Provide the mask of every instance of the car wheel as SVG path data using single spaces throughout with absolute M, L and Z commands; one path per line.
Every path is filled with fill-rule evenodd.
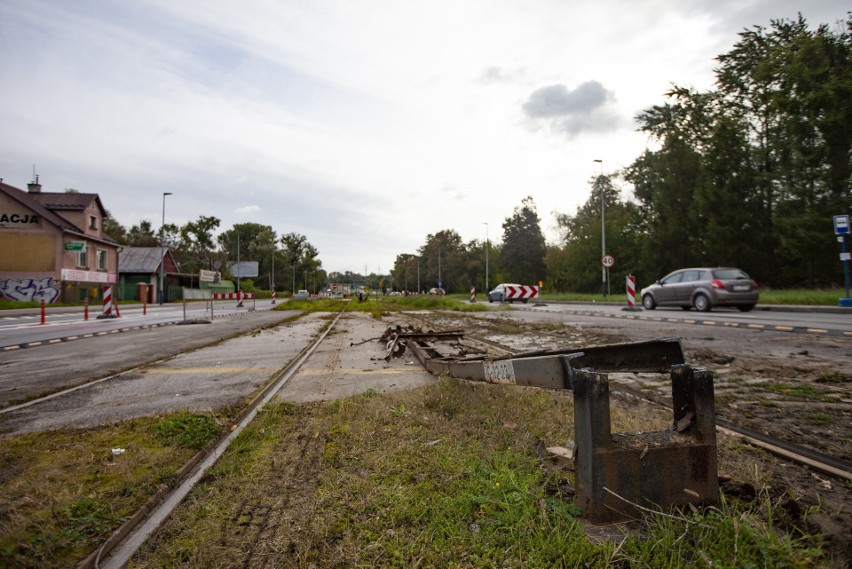
M 642 297 L 642 304 L 645 309 L 650 310 L 655 310 L 656 304 L 653 298 L 650 294 L 647 294 Z
M 747 304 L 749 305 L 738 305 L 737 308 L 742 312 L 747 312 L 751 311 L 754 307 L 756 305 L 752 304 Z
M 693 304 L 696 310 L 704 312 L 709 312 L 712 307 L 708 297 L 703 294 L 697 294 L 693 300 Z
M 493 303 L 493 299 L 489 294 L 488 299 L 489 303 Z

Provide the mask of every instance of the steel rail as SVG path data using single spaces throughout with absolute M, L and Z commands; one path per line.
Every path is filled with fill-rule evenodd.
M 222 456 L 233 441 L 251 422 L 262 408 L 273 399 L 316 350 L 336 324 L 346 309 L 344 308 L 324 330 L 290 362 L 274 376 L 272 380 L 249 404 L 240 415 L 235 427 L 213 447 L 197 454 L 177 472 L 177 477 L 180 482 L 174 487 L 162 495 L 155 496 L 112 534 L 99 549 L 81 562 L 77 568 L 116 569 L 125 566 L 146 540 L 162 523 L 189 493 L 212 465 Z

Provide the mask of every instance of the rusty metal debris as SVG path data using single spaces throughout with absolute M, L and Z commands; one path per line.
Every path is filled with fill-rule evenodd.
M 408 327 L 405 331 L 401 326 L 397 325 L 396 327 L 389 327 L 379 340 L 386 345 L 387 352 L 384 359 L 389 362 L 391 358 L 397 358 L 402 356 L 405 352 L 407 347 L 410 342 L 420 342 L 425 343 L 437 340 L 460 340 L 465 334 L 460 331 L 444 331 L 438 332 L 430 330 L 425 332 L 421 330 Z
M 611 522 L 639 515 L 650 509 L 701 503 L 718 503 L 719 492 L 717 466 L 712 373 L 686 364 L 681 344 L 677 338 L 560 350 L 545 350 L 495 357 L 479 355 L 443 356 L 433 343 L 440 339 L 461 339 L 461 332 L 404 332 L 398 328 L 387 332 L 388 359 L 394 355 L 402 341 L 428 371 L 470 380 L 572 391 L 574 398 L 575 447 L 571 453 L 574 460 L 578 503 L 587 518 L 594 522 Z M 671 380 L 673 419 L 671 428 L 658 432 L 636 433 L 611 433 L 608 373 L 627 373 L 631 372 L 669 373 Z

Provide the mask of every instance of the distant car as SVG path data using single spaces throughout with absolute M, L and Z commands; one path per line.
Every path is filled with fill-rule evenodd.
M 513 303 L 514 299 L 507 298 L 506 287 L 520 287 L 521 285 L 510 283 L 501 283 L 488 293 L 488 298 L 489 302 L 506 302 Z M 520 302 L 527 303 L 529 299 L 523 298 Z
M 444 289 L 442 288 L 434 287 L 429 290 L 429 294 L 432 295 L 443 296 L 446 294 Z
M 294 301 L 295 300 L 305 300 L 309 298 L 310 296 L 309 292 L 307 290 L 301 289 L 303 290 L 298 290 L 293 296 Z
M 751 311 L 758 302 L 759 295 L 757 283 L 746 273 L 738 268 L 724 267 L 714 268 L 690 268 L 674 271 L 651 285 L 642 289 L 640 295 L 642 306 L 646 309 L 651 310 L 658 306 L 680 306 L 686 311 L 692 307 L 700 311 L 709 311 L 716 307 L 732 306 L 744 312 Z

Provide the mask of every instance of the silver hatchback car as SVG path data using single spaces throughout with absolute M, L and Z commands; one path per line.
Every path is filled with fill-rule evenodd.
M 739 268 L 717 267 L 715 268 L 691 268 L 674 271 L 652 285 L 642 289 L 640 295 L 642 306 L 650 311 L 657 306 L 681 306 L 685 311 L 693 307 L 700 311 L 710 311 L 713 307 L 726 306 L 735 307 L 744 312 L 750 311 L 758 302 L 758 284 Z

